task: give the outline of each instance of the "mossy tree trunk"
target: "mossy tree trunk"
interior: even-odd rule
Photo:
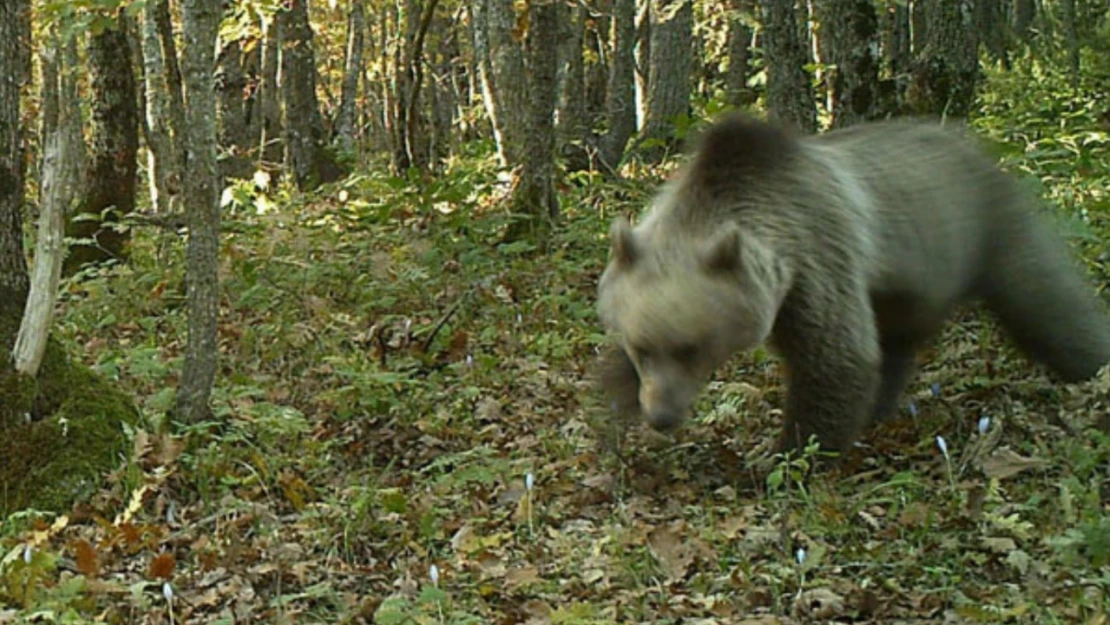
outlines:
[[[314,189],[320,184],[336,180],[343,174],[325,149],[323,122],[317,98],[317,73],[312,31],[309,19],[307,0],[291,0],[286,7],[278,12],[283,43],[281,54],[281,73],[282,89],[285,100],[285,133],[293,178],[300,190]]]
[[[966,118],[974,100],[979,73],[974,7],[972,0],[948,0],[927,5],[928,16],[926,42],[915,60],[911,85],[907,92],[907,103],[915,113],[945,117]]]
[[[559,6],[556,0],[531,0],[529,8],[529,28],[526,36],[528,105],[526,110],[529,133],[527,144],[517,147],[521,156],[520,167],[515,170],[513,191],[510,200],[510,209],[516,219],[506,234],[506,241],[528,240],[543,246],[553,223],[558,217],[558,203],[555,186],[555,142],[554,114],[557,97],[556,73],[557,69],[557,41],[559,30]]]
[[[246,96],[247,92],[248,78],[244,68],[245,56],[241,41],[221,35],[216,56],[216,74],[218,133],[220,151],[224,156],[220,161],[221,175],[226,178],[249,178],[253,172],[250,155],[252,149],[249,126],[249,102]],[[224,13],[229,15],[234,9],[234,5],[224,0]]]
[[[770,117],[790,125],[802,132],[811,133],[817,130],[816,110],[810,76],[805,68],[810,60],[807,44],[802,39],[794,0],[764,0],[762,4],[764,29],[763,44],[767,74],[767,86],[766,105]]]
[[[281,95],[278,79],[280,63],[280,22],[274,17],[266,21],[264,27],[259,100],[259,110],[261,119],[260,128],[261,133],[259,155],[261,167],[266,170],[275,170],[279,168],[283,157],[282,140],[283,132],[281,110]]]
[[[9,353],[18,331],[30,283],[22,243],[22,212],[24,196],[23,152],[20,137],[20,91],[29,79],[30,2],[26,0],[0,0],[0,66],[6,70],[0,74],[0,351],[0,430],[6,445],[0,457],[0,518],[26,507],[62,512],[68,509],[73,501],[94,491],[103,482],[103,474],[115,467],[128,446],[121,422],[136,423],[137,416],[130,399],[86,368],[69,362],[59,344],[48,341],[37,379],[14,374]],[[59,112],[71,103],[60,102]]]
[[[563,14],[561,21],[562,32],[559,41],[559,69],[558,73],[559,95],[557,128],[561,153],[566,160],[566,167],[569,172],[587,170],[592,162],[590,125],[586,111],[586,97],[585,66],[583,56],[584,35],[586,30],[586,7],[582,6],[564,7],[560,8]]]
[[[875,118],[879,110],[879,45],[878,18],[875,11],[873,0],[830,0],[827,4],[829,23],[831,30],[829,40],[831,61],[836,67],[832,80],[833,113],[832,127],[844,127]]]
[[[751,0],[732,0],[729,4],[729,14],[727,39],[728,69],[725,77],[726,101],[733,107],[745,107],[752,103],[752,94],[747,85],[749,77],[749,62],[752,34],[752,30],[747,24],[753,4]]]
[[[636,0],[613,0],[612,47],[609,81],[607,90],[606,111],[608,131],[602,142],[601,159],[607,170],[615,172],[621,161],[629,139],[635,134],[637,121],[635,85]]]
[[[144,126],[146,133],[148,153],[147,166],[149,191],[154,212],[167,213],[170,209],[170,200],[180,192],[180,162],[171,130],[173,123],[170,110],[169,82],[166,71],[167,64],[164,58],[156,14],[167,0],[151,0],[144,8],[141,39],[144,63],[144,81],[146,108],[146,122]]]
[[[358,120],[357,104],[360,80],[363,70],[364,37],[366,29],[365,11],[362,0],[352,0],[348,16],[347,39],[340,105],[336,123],[336,137],[339,147],[346,152],[355,151]]]
[[[691,0],[653,0],[651,12],[650,42],[646,116],[636,142],[635,153],[647,160],[656,160],[677,146],[676,119],[689,113],[693,63],[693,6]]]
[[[24,193],[24,161],[20,129],[20,92],[30,73],[27,66],[29,43],[26,36],[30,31],[30,2],[21,0],[0,0],[0,67],[12,69],[0,73],[0,318],[19,320],[22,313],[29,287],[29,276],[24,251],[22,236]],[[13,329],[9,334],[0,334],[0,362],[5,363],[16,335]]]
[[[181,382],[176,399],[177,418],[194,423],[209,416],[209,400],[217,370],[218,274],[218,251],[220,220],[219,205],[220,186],[217,165],[217,103],[212,69],[220,15],[218,8],[209,0],[186,0],[183,4],[183,28],[185,44],[183,48],[185,95],[189,104],[186,127],[181,134],[190,157],[186,171],[185,186],[189,232],[186,273],[188,315],[188,340]]]
[[[91,78],[91,161],[87,170],[84,200],[67,225],[67,236],[87,241],[73,243],[62,272],[70,276],[87,263],[126,258],[126,247],[130,239],[129,230],[119,228],[119,218],[132,212],[135,208],[137,185],[137,159],[140,125],[137,88],[128,39],[127,21],[121,8],[113,25],[89,37],[88,55]]]

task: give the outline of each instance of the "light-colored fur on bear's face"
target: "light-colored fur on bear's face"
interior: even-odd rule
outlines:
[[[769,336],[778,304],[760,266],[767,253],[732,224],[715,231],[700,234],[663,229],[655,230],[650,219],[634,231],[624,219],[616,220],[612,229],[612,250],[610,262],[600,281],[598,308],[603,324],[616,335],[640,376],[639,402],[644,419],[654,428],[665,431],[679,424],[689,413],[697,395],[712,373],[735,352],[755,347]],[[666,240],[656,236],[669,231]]]

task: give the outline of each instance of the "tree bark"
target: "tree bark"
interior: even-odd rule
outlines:
[[[168,0],[150,0],[151,12],[146,14],[156,22],[164,67],[163,72],[165,77],[168,99],[167,99],[171,132],[181,132],[173,129],[181,129],[185,127],[184,93],[178,52],[174,35]],[[173,169],[167,174],[171,190],[180,188],[186,156],[179,135],[174,134],[172,141],[174,152],[174,160]]]
[[[691,88],[691,78],[693,66],[693,9],[691,0],[653,0],[651,16],[650,66],[648,82],[646,117],[638,138],[636,151],[647,160],[656,160],[675,147],[678,137],[675,132],[675,119],[688,114]]]
[[[1077,89],[1079,85],[1080,73],[1080,50],[1078,29],[1076,0],[1061,0],[1059,6],[1064,42],[1067,53],[1068,66],[1071,85],[1073,89]]]
[[[832,80],[833,110],[832,127],[844,127],[876,118],[879,110],[879,57],[878,22],[874,7],[873,0],[830,0],[828,4],[831,30],[829,55],[836,66]]]
[[[13,351],[16,372],[36,378],[44,356],[51,327],[65,251],[64,238],[64,218],[78,192],[84,147],[82,133],[80,103],[77,97],[76,48],[73,37],[63,44],[55,29],[48,36],[51,43],[43,48],[40,58],[43,78],[42,91],[43,108],[52,112],[49,116],[44,115],[43,150],[41,173],[39,227],[29,293]]]
[[[513,31],[517,21],[511,0],[474,0],[473,4],[476,26],[476,42],[484,44],[488,57],[482,73],[482,87],[487,110],[494,124],[500,158],[506,166],[515,167],[521,163],[525,146],[530,140],[528,127],[527,82],[522,47],[513,39]]]
[[[281,47],[280,22],[275,15],[264,23],[264,44],[262,56],[260,99],[261,131],[259,155],[261,168],[265,170],[279,170],[283,159],[282,139],[283,131],[281,108],[281,94],[279,82],[279,71],[281,60],[280,45]]]
[[[167,0],[151,0],[145,5],[142,26],[142,48],[145,67],[144,78],[146,114],[148,186],[153,210],[159,214],[171,211],[170,200],[180,189],[180,177],[178,152],[170,129],[174,127],[173,117],[170,112],[170,89],[166,71],[170,65],[163,56],[163,48],[158,27],[157,11],[169,9],[165,6]]]
[[[177,418],[186,422],[197,422],[210,416],[209,401],[218,366],[218,250],[220,223],[219,200],[220,186],[217,161],[217,111],[215,81],[213,77],[214,57],[220,18],[219,6],[210,0],[184,0],[182,5],[184,41],[185,94],[189,104],[186,127],[181,134],[188,156],[184,185],[189,233],[186,255],[186,273],[188,320],[188,339],[182,375],[176,398]]]
[[[912,82],[907,92],[907,103],[914,113],[949,117],[966,118],[972,106],[979,72],[976,34],[974,28],[974,7],[971,0],[953,0],[930,4],[927,23],[928,40],[915,60]]]
[[[222,178],[249,178],[253,172],[250,160],[249,134],[247,121],[247,78],[243,68],[244,56],[242,47],[238,39],[228,39],[221,36],[216,57],[215,81],[217,92],[217,109],[219,149],[223,157],[219,162]],[[225,12],[232,10],[231,6],[225,4]]]
[[[362,0],[352,0],[348,20],[347,39],[340,106],[336,124],[337,143],[341,149],[347,152],[353,152],[357,146],[358,105],[359,85],[363,70],[364,35],[366,30],[364,6]]]
[[[531,0],[529,10],[529,25],[526,42],[528,65],[528,99],[526,112],[529,132],[529,139],[526,145],[519,146],[522,159],[514,183],[510,204],[511,210],[516,220],[510,227],[505,237],[507,241],[530,240],[543,246],[552,224],[558,216],[558,203],[555,187],[555,139],[554,116],[557,94],[556,78],[559,23],[559,6],[556,0]]]
[[[975,0],[976,20],[975,27],[984,46],[993,61],[1001,63],[1004,69],[1009,69],[1010,63],[1008,46],[1009,26],[1003,13],[1002,0]]]
[[[121,9],[113,26],[91,36],[88,45],[89,65],[91,76],[91,160],[85,183],[86,188],[81,207],[67,225],[67,236],[85,241],[74,243],[63,269],[65,275],[71,275],[87,263],[126,258],[126,247],[130,239],[130,231],[119,227],[119,218],[134,211],[137,185],[137,158],[140,124],[136,86],[124,15]]]
[[[805,42],[801,39],[793,0],[763,0],[763,9],[765,65],[767,69],[767,107],[770,117],[792,126],[799,131],[807,133],[815,132],[817,128],[815,103],[810,77],[804,67],[810,62]]]
[[[30,57],[28,35],[30,31],[30,0],[0,0],[0,67],[13,69],[0,73],[0,315],[14,319],[22,314],[29,287],[29,277],[23,245],[24,163],[23,143],[20,128],[20,97],[22,87],[29,78],[29,69],[25,64]],[[0,336],[0,347],[7,355],[15,336]]]
[[[606,107],[608,126],[608,131],[602,142],[601,157],[604,166],[610,171],[615,172],[621,162],[629,139],[635,134],[637,125],[635,83],[636,6],[634,0],[614,0],[612,25],[613,39]]]
[[[312,31],[309,20],[307,0],[290,0],[288,8],[278,13],[283,41],[282,52],[281,81],[285,100],[284,119],[286,141],[288,145],[292,174],[297,187],[302,190],[314,189],[320,184],[336,180],[343,174],[325,151],[323,123],[316,94],[317,74]]]
[[[1036,16],[1037,4],[1036,0],[1014,0],[1013,9],[1013,20],[1015,36],[1021,41],[1026,43],[1030,42],[1031,28]]]
[[[726,102],[733,107],[741,108],[750,105],[753,99],[751,91],[747,85],[749,77],[749,61],[752,32],[745,21],[751,9],[751,0],[731,0],[726,48],[728,59],[728,69],[725,77],[726,95]]]
[[[557,129],[561,151],[566,161],[567,171],[581,171],[589,168],[591,160],[590,125],[586,115],[586,85],[583,49],[587,9],[583,6],[568,7],[563,5],[559,8],[564,15],[561,21],[562,35],[559,39],[559,103],[557,109],[558,124]]]

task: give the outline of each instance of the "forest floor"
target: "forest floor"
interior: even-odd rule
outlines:
[[[166,428],[185,338],[181,242],[167,234],[139,231],[131,265],[108,268],[68,288],[58,332],[74,354],[133,394],[148,419],[127,460],[94,500],[62,518],[28,512],[6,521],[0,573],[0,622],[230,623],[753,624],[820,622],[865,623],[1104,623],[1110,603],[1110,438],[1107,431],[1110,375],[1082,385],[1055,385],[1014,351],[993,324],[973,311],[963,312],[924,354],[899,420],[868,434],[840,472],[806,475],[797,462],[756,472],[780,423],[783,381],[774,359],[759,353],[739,357],[717,375],[698,403],[699,418],[670,438],[635,427],[616,439],[592,400],[588,373],[604,338],[593,309],[596,280],[606,259],[608,219],[639,211],[662,172],[641,172],[622,184],[580,181],[563,189],[564,219],[551,249],[539,254],[522,244],[497,245],[505,190],[486,157],[460,160],[435,180],[402,181],[366,174],[309,196],[235,186],[226,210],[220,338],[221,370],[211,422]],[[1065,187],[1044,175],[1054,194]]]

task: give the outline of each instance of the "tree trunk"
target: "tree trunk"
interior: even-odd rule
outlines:
[[[215,83],[213,76],[214,56],[220,19],[219,5],[209,0],[183,0],[183,55],[185,74],[185,94],[189,104],[186,127],[180,135],[187,148],[189,158],[184,185],[189,233],[186,255],[186,273],[188,320],[188,339],[182,375],[176,398],[177,419],[194,424],[210,415],[209,402],[218,366],[218,252],[220,221],[219,202],[220,186],[217,161],[217,111]]]
[[[314,189],[320,184],[337,180],[342,174],[325,150],[323,123],[316,94],[317,76],[313,38],[308,12],[307,0],[290,0],[288,8],[277,13],[281,22],[282,50],[281,81],[285,100],[284,115],[285,135],[290,157],[290,165],[295,183],[300,190]]]
[[[635,66],[637,114],[637,130],[643,128],[647,115],[647,107],[651,64],[650,60],[651,52],[651,46],[652,0],[636,0],[640,3],[637,8],[636,25],[636,44],[634,50]]]
[[[974,101],[975,89],[979,71],[973,7],[971,0],[952,0],[929,5],[927,26],[928,40],[915,61],[914,74],[907,96],[907,103],[915,113],[947,117],[966,118]]]
[[[513,31],[517,22],[512,0],[474,0],[473,4],[476,27],[476,49],[480,41],[485,46],[488,57],[482,73],[482,87],[487,110],[495,126],[495,133],[502,162],[512,168],[521,163],[525,146],[532,140],[528,129],[527,82],[522,47],[513,39]]]
[[[1008,26],[1003,13],[1002,0],[975,0],[976,18],[976,30],[992,60],[996,62],[1000,62],[1005,69],[1009,69],[1010,63],[1008,45]]]
[[[427,35],[439,0],[428,0],[422,11],[418,9],[418,2],[407,2],[398,27],[403,34],[403,45],[397,49],[395,70],[397,79],[393,96],[394,116],[393,120],[395,139],[393,164],[396,171],[403,172],[411,168],[423,170],[428,168],[428,152],[426,144],[426,129],[424,112],[420,105],[420,97],[423,90],[424,48]]]
[[[1080,73],[1080,50],[1078,30],[1076,0],[1061,0],[1059,7],[1065,48],[1067,52],[1068,66],[1072,89],[1077,89],[1079,85]]]
[[[560,11],[564,14],[561,23],[562,31],[559,41],[559,96],[557,129],[560,149],[566,161],[566,169],[571,172],[589,169],[592,160],[590,143],[591,135],[589,121],[586,116],[586,79],[583,49],[587,9],[583,6],[568,7],[560,4]]]
[[[751,0],[731,0],[726,49],[728,60],[728,69],[725,77],[726,101],[729,105],[739,108],[749,106],[753,100],[751,91],[747,85],[749,74],[749,61],[752,32],[745,21],[751,10]]]
[[[137,92],[126,27],[121,8],[114,25],[90,37],[88,49],[88,59],[91,76],[91,161],[85,184],[85,195],[80,208],[67,225],[67,236],[82,240],[73,244],[63,270],[66,275],[71,275],[87,263],[126,258],[126,247],[130,239],[130,231],[119,227],[119,218],[133,212],[135,207],[137,178],[137,158],[140,125]]]
[[[158,32],[164,66],[163,70],[167,88],[170,125],[171,129],[181,129],[185,127],[185,114],[183,85],[176,42],[173,33],[172,21],[168,0],[150,0],[153,12],[147,14],[155,20]],[[179,136],[175,134],[172,142],[175,152],[173,169],[167,174],[171,189],[171,194],[180,188],[186,156]],[[176,133],[181,131],[171,130]]]
[[[357,149],[358,101],[360,80],[363,70],[364,35],[366,28],[363,0],[352,0],[348,20],[347,39],[340,106],[336,124],[337,143],[341,150],[350,153]]]
[[[763,0],[764,46],[765,64],[767,68],[767,108],[770,116],[781,123],[789,124],[801,132],[811,133],[817,130],[816,110],[810,76],[804,68],[810,61],[805,42],[801,39],[793,0]]]
[[[873,0],[831,0],[828,4],[831,30],[829,55],[836,68],[833,75],[832,87],[833,105],[832,127],[844,127],[876,118],[879,108],[879,60],[878,22],[874,7]]]
[[[283,159],[282,138],[283,134],[279,72],[281,62],[280,53],[281,40],[280,21],[275,16],[264,23],[264,44],[262,56],[260,99],[261,132],[259,153],[262,170],[279,170]]]
[[[583,115],[587,129],[591,128],[596,121],[604,118],[609,77],[610,52],[604,38],[611,20],[607,16],[608,9],[604,9],[590,19],[586,19],[590,12],[591,4],[580,4],[580,9],[583,13],[582,42],[587,53],[583,63],[584,81]],[[601,0],[602,7],[612,0]]]
[[[77,195],[84,151],[81,114],[76,75],[77,61],[75,40],[71,37],[64,44],[55,29],[48,36],[50,44],[43,47],[40,57],[43,77],[42,90],[43,109],[51,111],[49,115],[44,114],[43,150],[41,174],[39,227],[29,292],[23,317],[13,350],[15,371],[31,377],[37,377],[46,349],[53,318],[65,249],[64,240],[64,217]]]
[[[1034,22],[1036,14],[1037,4],[1036,0],[1014,0],[1013,9],[1013,26],[1015,35],[1019,41],[1029,43],[1031,32],[1031,27]]]
[[[20,128],[20,100],[21,88],[29,78],[30,73],[26,63],[30,57],[27,35],[30,31],[30,0],[0,0],[0,67],[13,69],[0,74],[0,316],[17,320],[22,313],[29,287],[29,278],[23,246],[24,160],[23,145]],[[15,336],[0,336],[0,353],[8,353]]]
[[[151,0],[145,5],[142,26],[142,46],[145,69],[144,73],[146,109],[148,187],[154,212],[163,214],[170,211],[171,196],[176,195],[180,187],[178,151],[170,131],[174,124],[170,109],[169,82],[166,71],[169,65],[163,57],[163,48],[159,33],[156,12],[165,8],[166,0]]]
[[[648,82],[646,117],[638,138],[636,151],[647,160],[656,160],[675,147],[678,137],[675,131],[675,123],[678,118],[689,113],[693,59],[692,43],[693,35],[693,9],[691,0],[653,0],[651,16],[650,66]]]
[[[614,172],[619,166],[629,139],[635,134],[637,126],[635,83],[636,6],[634,0],[614,0],[612,25],[613,39],[606,107],[608,124],[608,131],[602,143],[601,159],[605,168]]]
[[[250,161],[246,106],[247,80],[243,67],[244,55],[239,40],[221,37],[216,58],[215,82],[217,91],[218,140],[222,157],[219,162],[222,178],[249,178],[254,171]]]
[[[520,146],[521,164],[514,181],[510,206],[515,220],[504,237],[508,241],[529,240],[543,246],[552,224],[558,216],[558,202],[555,187],[555,139],[554,114],[557,97],[556,77],[558,60],[559,6],[556,0],[532,0],[529,7],[529,25],[526,42],[528,62],[528,86],[527,118],[529,139],[526,145]]]

